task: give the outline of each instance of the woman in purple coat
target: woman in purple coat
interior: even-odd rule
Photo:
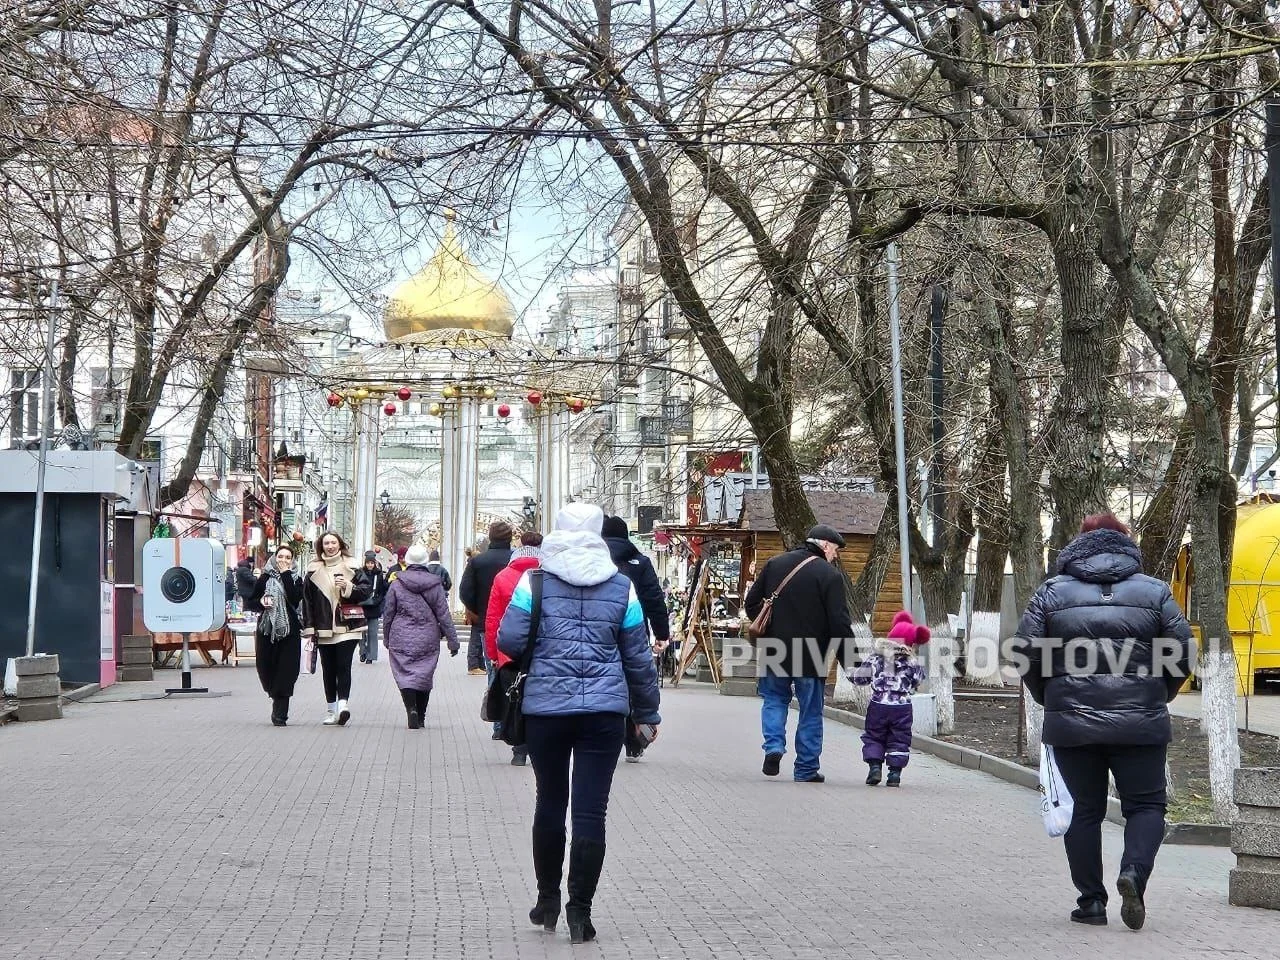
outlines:
[[[397,576],[388,590],[382,616],[384,638],[393,677],[402,695],[410,729],[422,729],[439,656],[441,639],[447,636],[451,655],[457,656],[460,647],[441,578],[427,569],[428,555],[426,548],[415,544],[405,554],[407,568]]]

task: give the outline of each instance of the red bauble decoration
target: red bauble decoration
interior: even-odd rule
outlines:
[[[391,416],[396,415],[397,409],[394,403],[388,401],[383,408],[383,411],[386,416]]]
[[[576,414],[582,412],[585,408],[585,403],[581,398],[576,398],[570,402],[569,406],[572,412]]]
[[[536,407],[541,403],[543,398],[541,393],[537,391],[532,391],[527,396],[527,401],[532,405]]]
[[[499,405],[497,408],[497,413],[499,417],[504,419],[509,417],[511,413],[511,409],[510,406],[504,403]]]
[[[330,407],[335,408],[341,405],[344,399],[340,395],[330,392],[327,397],[327,402]]]
[[[397,392],[397,397],[402,401],[408,401],[412,396],[412,391],[406,387],[401,387]]]

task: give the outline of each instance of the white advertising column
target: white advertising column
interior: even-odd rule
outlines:
[[[380,403],[375,397],[359,401],[354,408],[355,445],[354,494],[355,503],[352,551],[358,561],[365,551],[373,548],[375,512],[377,503],[378,461],[378,450],[380,438]]]

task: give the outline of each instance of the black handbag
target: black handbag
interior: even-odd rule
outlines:
[[[543,571],[536,569],[530,571],[531,607],[528,641],[518,664],[508,663],[498,670],[486,700],[487,713],[501,724],[501,737],[504,742],[514,747],[525,746],[525,718],[522,710],[525,683],[530,669],[540,621],[543,580]]]

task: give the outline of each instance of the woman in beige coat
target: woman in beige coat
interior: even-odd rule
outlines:
[[[351,715],[349,705],[352,659],[365,628],[364,618],[347,620],[342,615],[342,608],[359,604],[370,595],[372,584],[366,572],[353,564],[348,546],[339,535],[330,531],[321,535],[315,543],[315,558],[309,566],[303,580],[303,638],[318,646],[327,707],[324,725],[346,725]]]

